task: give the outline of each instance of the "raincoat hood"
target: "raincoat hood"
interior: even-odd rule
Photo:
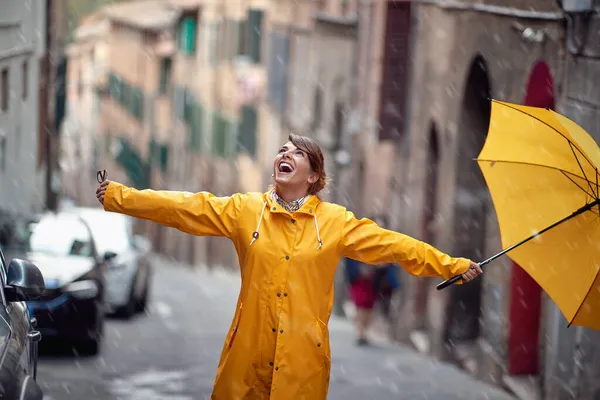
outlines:
[[[347,257],[369,264],[399,263],[411,274],[421,276],[442,276],[447,279],[468,269],[470,264],[467,259],[453,258],[424,243],[399,233],[383,229],[368,219],[359,220],[342,206],[322,201],[316,196],[309,197],[298,211],[291,213],[282,208],[268,193],[250,193],[219,197],[206,192],[194,193],[144,190],[140,191],[112,182],[108,186],[104,200],[104,209],[154,221],[191,234],[227,237],[234,243],[240,265],[241,288],[233,320],[222,351],[211,400],[266,399],[325,400],[328,392],[331,359],[328,325],[333,303],[334,277],[340,258]]]

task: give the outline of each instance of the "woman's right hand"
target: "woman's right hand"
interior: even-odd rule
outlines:
[[[96,191],[96,196],[100,204],[104,205],[104,199],[107,188],[110,182],[110,181],[105,179],[105,180],[100,183]]]

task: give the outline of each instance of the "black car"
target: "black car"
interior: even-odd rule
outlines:
[[[66,211],[45,214],[36,222],[30,225],[28,245],[23,257],[35,263],[43,273],[46,289],[40,299],[27,302],[30,313],[37,319],[39,331],[47,338],[65,339],[82,353],[93,355],[98,353],[103,335],[105,309],[104,304],[105,270],[106,260],[114,255],[99,255],[88,225],[76,214]]]
[[[39,269],[31,262],[18,259],[13,259],[6,270],[4,255],[0,252],[0,399],[13,400],[43,400],[43,394],[36,380],[37,356],[37,349],[41,334],[35,330],[35,320],[30,317],[25,301],[39,297],[44,292],[44,279]]]

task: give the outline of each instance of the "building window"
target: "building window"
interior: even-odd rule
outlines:
[[[24,61],[22,65],[22,100],[27,100],[28,94],[28,62]]]
[[[229,129],[229,125],[227,120],[222,117],[219,113],[215,112],[213,115],[212,128],[213,133],[212,144],[212,151],[213,155],[219,156],[223,157],[227,155],[227,137]]]
[[[254,63],[261,63],[261,44],[262,34],[263,14],[263,10],[252,10],[252,9],[248,11],[247,33],[248,47],[248,54]]]
[[[161,59],[160,74],[160,87],[159,89],[161,94],[167,93],[170,87],[171,78],[172,64],[172,59],[168,57]]]
[[[194,55],[196,50],[196,28],[197,22],[195,17],[191,16],[187,16],[182,19],[180,23],[179,36],[179,50],[183,52],[186,55]]]
[[[1,111],[7,111],[9,108],[9,72],[8,68],[3,68],[1,72],[1,89],[0,87],[1,92],[0,107]]]
[[[238,42],[237,55],[248,55],[249,51],[248,34],[248,20],[243,20],[238,22]]]
[[[143,119],[143,107],[144,103],[143,94],[140,89],[134,88],[130,88],[130,112],[133,117],[140,121]]]
[[[269,58],[267,68],[268,78],[268,101],[278,112],[282,113],[286,106],[287,92],[288,67],[290,52],[290,40],[288,35],[282,32],[276,31],[270,31],[270,45]]]
[[[256,153],[257,129],[257,112],[255,108],[250,106],[243,106],[242,111],[242,119],[239,132],[238,144],[241,151],[246,151],[250,156],[255,157]]]
[[[6,166],[6,136],[3,131],[0,137],[0,154],[1,158],[0,163],[0,169],[5,172]]]

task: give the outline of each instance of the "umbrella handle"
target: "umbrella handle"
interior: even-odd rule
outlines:
[[[438,290],[441,290],[457,282],[462,279],[461,275],[458,275],[442,282],[436,286],[437,291]]]

